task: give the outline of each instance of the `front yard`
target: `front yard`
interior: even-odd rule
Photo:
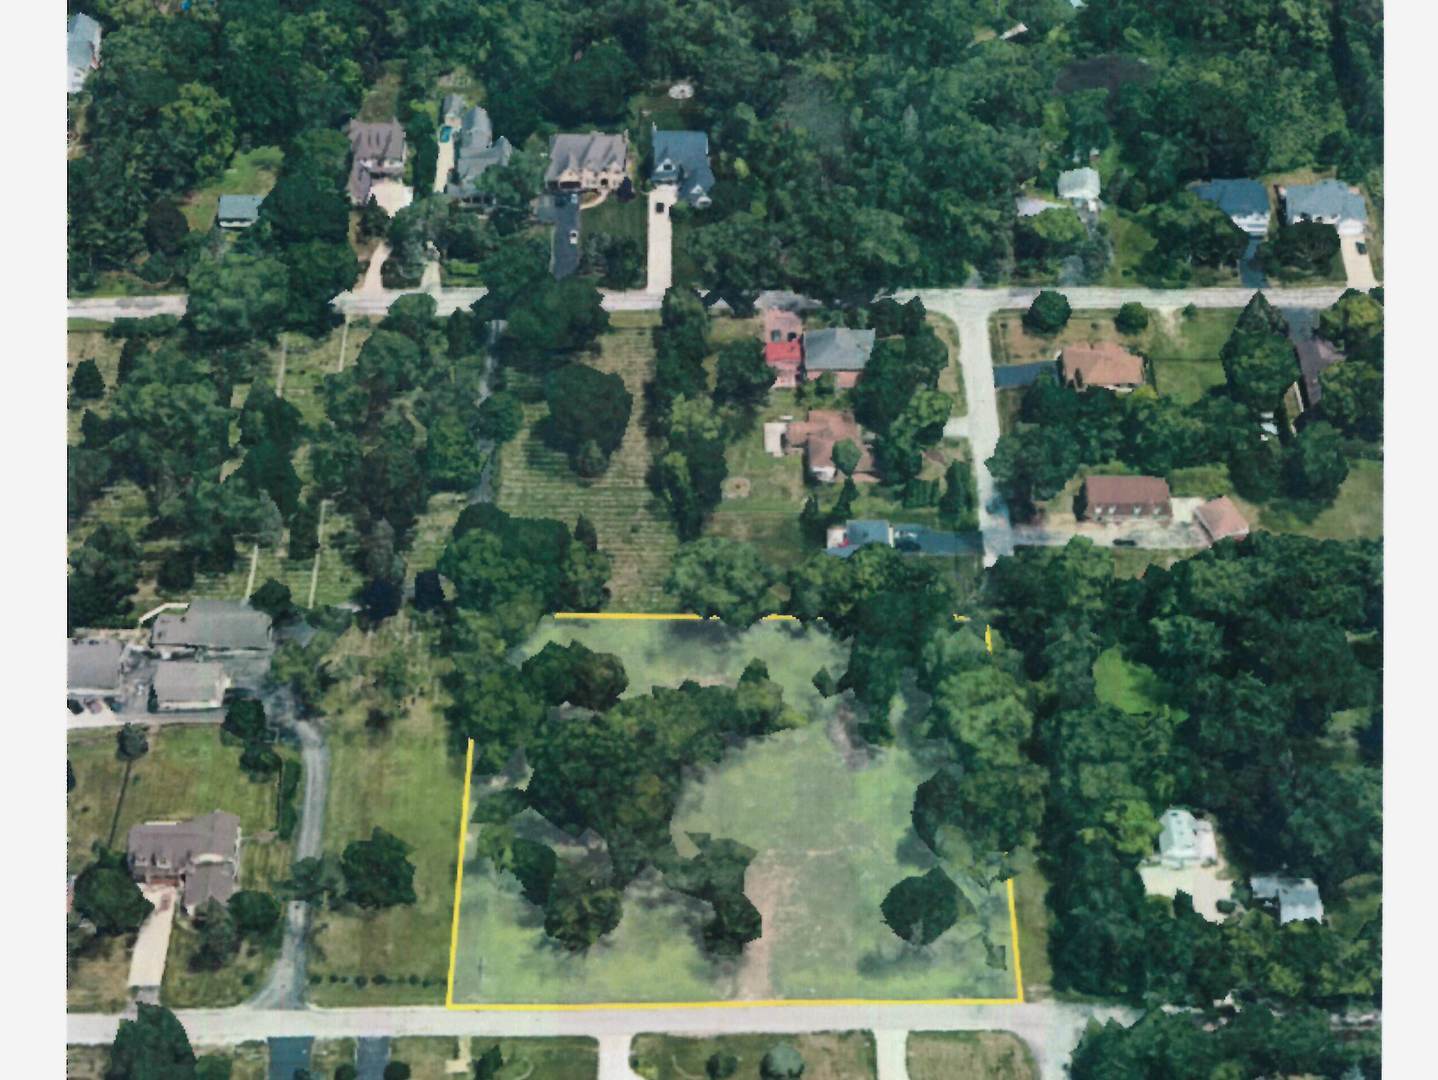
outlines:
[[[1201,309],[1188,316],[1178,312],[1162,313],[1150,308],[1148,328],[1136,335],[1121,334],[1114,325],[1115,310],[1074,311],[1067,325],[1054,336],[1032,334],[1023,324],[1021,312],[1004,312],[991,317],[990,336],[996,365],[1022,364],[1053,359],[1067,345],[1113,341],[1147,357],[1154,365],[1156,373],[1163,364],[1215,363],[1240,313],[1238,309]]]
[[[693,1080],[706,1075],[705,1066],[710,1057],[718,1053],[733,1055],[739,1063],[735,1077],[757,1077],[763,1056],[776,1045],[787,1044],[797,1049],[804,1062],[804,1080],[871,1080],[878,1075],[873,1033],[861,1032],[829,1032],[791,1036],[767,1035],[738,1035],[704,1038],[673,1035],[644,1034],[633,1040],[631,1058],[636,1062],[634,1069],[646,1080]]]

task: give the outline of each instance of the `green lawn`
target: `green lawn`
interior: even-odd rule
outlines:
[[[232,960],[218,971],[200,971],[192,968],[192,959],[199,946],[199,933],[181,913],[174,924],[161,991],[161,1002],[169,1008],[218,1008],[240,1005],[258,990],[279,949],[279,935],[272,941],[264,944],[246,943]]]
[[[1048,883],[1033,852],[1023,851],[1015,857],[1016,875],[1014,881],[1016,914],[1018,925],[1025,1001],[1045,1001],[1051,995],[1052,971],[1048,953],[1049,925],[1050,918],[1047,903]]]
[[[959,337],[957,327],[947,316],[930,313],[926,320],[949,350],[949,364],[940,375],[938,389],[952,398],[954,403],[951,412],[952,416],[964,416],[967,412],[966,396],[959,354]]]
[[[994,315],[990,323],[990,335],[996,365],[1019,364],[1051,359],[1064,347],[1078,343],[1114,341],[1145,356],[1157,364],[1165,362],[1215,362],[1240,313],[1238,309],[1198,310],[1191,319],[1178,312],[1169,317],[1151,309],[1149,326],[1137,335],[1121,334],[1113,324],[1116,310],[1075,310],[1066,326],[1055,335],[1045,336],[1031,333],[1023,325],[1021,312],[1006,312]]]
[[[601,370],[620,373],[634,399],[630,424],[604,475],[585,481],[571,470],[566,455],[543,444],[534,434],[533,425],[548,413],[544,404],[526,405],[527,429],[501,451],[497,500],[499,507],[514,515],[555,518],[572,525],[581,513],[595,525],[601,548],[613,557],[608,610],[656,612],[674,611],[673,601],[664,593],[663,584],[678,541],[672,524],[645,479],[651,462],[651,448],[642,428],[643,384],[652,376],[654,359],[651,333],[658,316],[647,313],[613,313],[610,332],[601,338],[602,354],[591,362]]]
[[[477,1036],[463,1040],[468,1047],[461,1051],[461,1040],[455,1038],[413,1037],[392,1039],[390,1046],[390,1061],[402,1061],[410,1066],[412,1080],[451,1080],[456,1074],[447,1072],[445,1066],[464,1052],[471,1061],[495,1045],[499,1046],[505,1064],[496,1075],[496,1080],[594,1080],[598,1073],[598,1048],[596,1040],[583,1037],[517,1038],[492,1038]]]
[[[366,839],[378,825],[411,845],[417,903],[376,913],[328,910],[320,914],[310,962],[310,999],[318,1005],[435,1004],[443,1002],[453,902],[455,848],[463,783],[463,762],[449,754],[440,701],[434,692],[439,674],[422,636],[403,615],[387,621],[371,635],[352,628],[337,644],[333,654],[345,676],[324,701],[333,780],[326,809],[325,849],[338,856],[352,840]],[[362,659],[404,648],[412,658],[414,697],[386,734],[366,730],[367,713],[374,696],[363,675]]]
[[[203,1033],[189,1032],[193,1046],[198,1058],[215,1057],[230,1062],[232,1069],[229,1080],[265,1080],[268,1066],[268,1050],[266,1044],[261,1042],[244,1043],[219,1049],[205,1046],[199,1041]],[[66,1048],[66,1077],[70,1080],[103,1080],[109,1061],[109,1048],[104,1046],[87,1046],[71,1045]]]
[[[1160,707],[1164,693],[1164,686],[1148,666],[1127,660],[1116,645],[1099,654],[1093,665],[1096,696],[1099,702],[1133,714],[1151,713]]]
[[[1156,245],[1156,241],[1135,216],[1110,205],[1102,211],[1101,220],[1108,226],[1112,251],[1112,257],[1103,277],[1102,284],[1113,286],[1136,285],[1138,268],[1143,259]]]
[[[606,234],[618,237],[627,237],[638,240],[642,246],[646,241],[646,222],[647,200],[637,196],[627,202],[622,202],[612,193],[604,202],[592,208],[581,210],[581,228],[587,234]]]
[[[1038,1070],[1030,1048],[1016,1036],[1007,1032],[911,1032],[908,1037],[907,1066],[909,1080],[1037,1080]]]
[[[1260,509],[1239,500],[1235,500],[1254,528],[1305,535],[1317,539],[1349,540],[1354,539],[1377,539],[1383,535],[1383,471],[1381,462],[1365,458],[1350,461],[1350,472],[1333,504],[1314,513],[1305,507],[1279,502],[1267,504]]]
[[[704,1038],[662,1034],[641,1034],[633,1040],[631,1056],[635,1061],[635,1071],[646,1080],[695,1080],[706,1075],[705,1064],[715,1053],[727,1053],[738,1059],[739,1065],[735,1077],[758,1077],[761,1061],[768,1050],[781,1043],[788,1043],[798,1050],[805,1063],[804,1080],[871,1080],[878,1075],[873,1033],[866,1031],[850,1032],[829,1032],[788,1036],[772,1035],[739,1035]]]
[[[863,762],[844,753],[847,699],[820,699],[808,681],[821,664],[836,672],[844,666],[844,649],[821,631],[779,622],[760,624],[738,635],[713,622],[565,622],[546,624],[523,651],[538,649],[544,641],[579,639],[622,657],[634,691],[687,678],[732,683],[752,655],[766,660],[792,704],[812,720],[807,726],[749,743],[694,777],[682,796],[672,826],[677,846],[688,849],[687,833],[704,832],[737,840],[759,851],[746,876],[746,892],[761,912],[766,933],[737,964],[712,961],[697,947],[692,930],[703,907],[667,891],[661,882],[642,878],[627,890],[624,919],[609,939],[582,957],[550,948],[513,878],[477,861],[466,863],[454,995],[456,1002],[572,1002],[767,999],[1012,997],[1014,990],[1007,895],[1003,888],[986,889],[956,868],[955,877],[978,913],[923,950],[907,950],[883,923],[878,906],[893,884],[932,865],[935,859],[913,839],[910,817],[914,788],[933,771],[902,742]]]
[[[283,151],[278,147],[268,146],[234,154],[230,165],[218,179],[189,195],[180,206],[192,230],[208,231],[214,224],[220,194],[267,194],[273,186],[283,159]]]
[[[80,443],[80,426],[83,415],[87,409],[104,418],[109,413],[109,398],[116,384],[121,343],[99,330],[79,330],[72,328],[67,332],[67,368],[66,381],[67,391],[76,366],[81,360],[94,359],[106,384],[106,394],[101,399],[85,401],[67,410],[67,445],[74,446]]]

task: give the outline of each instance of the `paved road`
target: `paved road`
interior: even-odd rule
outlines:
[[[291,902],[286,905],[286,923],[281,951],[264,985],[243,1011],[303,1009],[306,984],[307,936],[310,917],[309,905],[299,902]],[[318,729],[307,720],[296,720],[293,726],[300,739],[305,781],[304,792],[293,856],[295,860],[321,855],[329,773],[329,754]]]
[[[70,299],[68,303],[68,317],[74,319],[89,319],[109,322],[121,317],[142,318],[164,314],[180,316],[185,313],[187,297],[183,294],[137,297]]]
[[[312,1036],[318,1038],[445,1036],[506,1037],[576,1035],[600,1039],[609,1061],[619,1046],[635,1034],[657,1031],[698,1035],[757,1033],[792,1034],[817,1031],[872,1030],[879,1032],[1000,1030],[1015,1033],[1033,1049],[1043,1080],[1062,1080],[1072,1051],[1089,1019],[1133,1021],[1138,1015],[1129,1009],[1049,1002],[1006,1006],[869,1005],[598,1010],[574,1011],[463,1011],[432,1007],[272,1010],[248,1008],[176,1011],[194,1042],[206,1045],[227,1045],[279,1036]],[[67,1041],[72,1044],[107,1044],[113,1041],[120,1015],[69,1013],[67,1020]],[[625,1078],[622,1072],[601,1074]]]

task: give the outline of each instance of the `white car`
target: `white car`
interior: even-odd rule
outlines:
[[[579,238],[579,231],[577,230],[570,230],[568,236],[568,240],[571,245],[577,245]]]

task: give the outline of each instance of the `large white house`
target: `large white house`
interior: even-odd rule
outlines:
[[[1174,869],[1182,869],[1186,867],[1217,864],[1218,856],[1215,833],[1211,821],[1198,819],[1186,809],[1171,807],[1160,816],[1159,857],[1162,864]]]

